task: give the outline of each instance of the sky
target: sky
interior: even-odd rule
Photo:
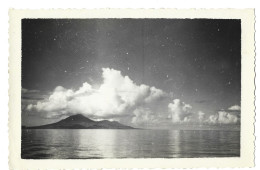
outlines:
[[[22,19],[22,124],[28,126],[40,125],[55,122],[74,114],[82,114],[92,119],[99,120],[105,119],[118,121],[122,123],[136,127],[163,128],[200,128],[239,127],[240,121],[241,77],[241,25],[240,20],[197,19]]]

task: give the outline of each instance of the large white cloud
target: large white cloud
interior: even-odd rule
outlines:
[[[51,117],[53,115],[58,115],[79,113],[84,114],[88,116],[100,118],[112,117],[110,116],[117,117],[124,116],[125,114],[129,114],[129,110],[133,109],[138,106],[148,104],[158,100],[167,95],[162,91],[162,90],[142,84],[140,85],[135,84],[128,76],[123,76],[120,71],[108,68],[103,68],[103,84],[100,85],[99,88],[93,88],[89,83],[85,82],[78,90],[66,89],[60,86],[56,87],[52,94],[50,95],[48,99],[44,101],[40,101],[36,104],[31,104],[26,108],[30,111],[45,112],[47,117]]]

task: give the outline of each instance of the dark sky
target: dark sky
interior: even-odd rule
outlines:
[[[224,109],[234,105],[240,105],[241,93],[241,29],[240,20],[196,19],[22,19],[22,87],[25,89],[39,91],[41,95],[46,96],[58,86],[62,86],[68,89],[78,89],[84,82],[88,82],[94,86],[102,83],[102,68],[112,68],[116,70],[120,70],[124,76],[128,75],[137,85],[144,84],[155,87],[173,95],[173,98],[179,99],[191,105],[195,111],[201,110],[209,114],[214,114],[217,110]]]

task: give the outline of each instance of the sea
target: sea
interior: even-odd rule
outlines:
[[[176,158],[225,157],[240,157],[240,131],[199,130],[162,130],[124,129],[22,129],[22,136],[21,159],[96,159],[113,158],[117,159],[126,158]]]

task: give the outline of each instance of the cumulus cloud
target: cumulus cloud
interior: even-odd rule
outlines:
[[[213,115],[210,116],[208,122],[212,124],[234,124],[238,123],[238,119],[239,120],[238,116],[235,115],[231,113],[229,113],[225,111],[219,111],[217,114]]]
[[[142,107],[135,109],[134,112],[133,112],[135,116],[132,119],[132,123],[139,126],[148,126],[152,124],[153,125],[158,122],[158,118],[159,118],[157,114],[156,116],[154,112],[152,112],[149,108],[145,108]]]
[[[191,111],[192,107],[188,104],[184,104],[186,103],[180,101],[179,99],[175,99],[174,101],[173,99],[173,102],[168,104],[168,106],[170,113],[169,118],[173,119],[172,120],[172,122],[187,122],[191,121],[191,117],[192,113]]]
[[[140,85],[135,84],[128,76],[123,76],[120,71],[108,68],[103,68],[102,71],[103,83],[97,88],[93,88],[93,86],[86,82],[77,90],[67,89],[61,86],[56,87],[52,93],[47,100],[37,102],[37,104],[31,104],[26,108],[30,111],[45,112],[46,116],[70,114],[79,113],[84,114],[87,116],[99,118],[118,117],[123,116],[129,113],[129,110],[133,109],[132,110],[141,105],[149,104],[158,100],[166,96],[165,92],[159,89],[142,84]]]
[[[238,111],[242,110],[241,109],[239,105],[233,105],[235,106],[230,106],[232,107],[228,108],[228,110]]]
[[[219,123],[226,124],[234,124],[238,122],[238,117],[236,115],[223,111],[221,111],[218,113],[219,117],[218,119]]]
[[[214,114],[216,115],[210,115],[208,121],[207,122],[211,124],[217,124],[218,122],[218,114]]]
[[[198,111],[196,115],[192,109],[192,106],[183,102],[178,99],[176,99],[172,101],[174,102],[169,103],[168,105],[169,113],[170,111],[169,117],[172,121],[172,123],[189,123],[212,124],[216,125],[217,124],[235,124],[239,123],[240,119],[240,106],[237,105],[229,107],[227,110],[221,110],[217,112],[218,113],[212,115],[208,115],[202,111]]]
[[[29,104],[34,104],[41,100],[42,100],[46,97],[45,96],[41,91],[37,90],[32,90],[24,88],[22,88],[21,91],[21,97],[22,111],[26,111],[28,109],[26,109]]]
[[[205,113],[201,111],[199,111],[198,114],[198,118],[200,122],[203,122],[205,119]]]
[[[218,111],[218,113],[214,115],[210,115],[208,120],[207,121],[208,123],[213,124],[236,124],[238,123],[240,119],[239,114],[240,106],[236,105],[235,107],[233,106],[228,109],[229,110],[224,110]],[[238,111],[239,112],[234,112],[234,111]]]

